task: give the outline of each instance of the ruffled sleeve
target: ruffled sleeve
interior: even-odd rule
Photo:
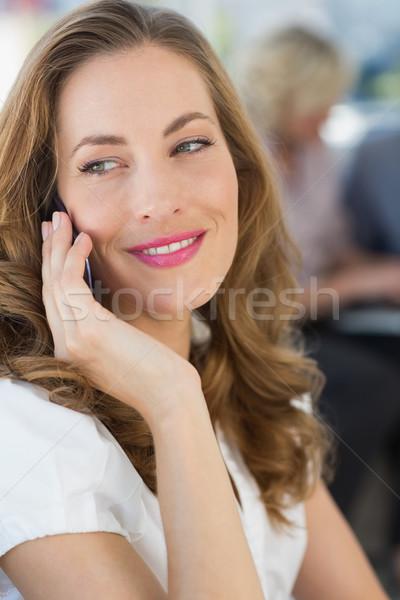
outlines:
[[[132,543],[142,536],[146,527],[146,516],[142,498],[143,481],[112,435],[96,418],[50,402],[47,391],[33,385],[9,379],[0,379],[0,556],[24,541],[55,534],[101,531],[118,533],[124,536]],[[6,592],[0,576],[0,597]]]

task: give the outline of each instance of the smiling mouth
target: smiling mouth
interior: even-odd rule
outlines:
[[[193,230],[182,232],[165,237],[155,238],[134,247],[128,250],[130,254],[143,263],[150,267],[160,268],[173,267],[179,266],[194,257],[200,248],[207,232],[204,228],[200,230]]]
[[[142,253],[150,256],[161,255],[168,255],[188,247],[192,245],[200,236],[197,236],[182,240],[178,242],[174,242],[170,244],[158,247],[153,247],[146,249],[142,250]]]

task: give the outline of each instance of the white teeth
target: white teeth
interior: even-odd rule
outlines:
[[[151,256],[158,255],[163,255],[173,253],[183,248],[190,246],[196,240],[198,236],[183,240],[179,242],[175,242],[168,245],[163,246],[159,247],[154,247],[143,250],[143,253]]]
[[[157,248],[155,248],[156,252],[156,254],[165,254],[169,253],[169,247],[167,244],[166,246],[162,246]]]
[[[181,243],[179,242],[174,242],[176,243],[171,243],[169,246],[169,250],[170,252],[174,252],[181,249],[182,247]]]

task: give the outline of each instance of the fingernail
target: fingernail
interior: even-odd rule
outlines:
[[[52,218],[53,226],[53,230],[56,230],[58,227],[60,223],[60,213],[56,211],[56,212],[53,213]]]
[[[46,222],[42,222],[41,226],[42,236],[43,241],[45,241],[48,236],[49,231],[48,230],[48,223]]]
[[[83,232],[80,232],[77,236],[75,240],[74,239],[74,244],[78,243],[81,240],[83,236]]]

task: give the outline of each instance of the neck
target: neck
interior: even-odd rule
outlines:
[[[190,312],[186,311],[184,315],[180,315],[179,318],[174,315],[164,315],[165,319],[157,319],[143,311],[140,316],[130,323],[133,326],[147,334],[171,349],[186,360],[189,359],[191,339],[191,329]]]
[[[185,310],[177,314],[155,314],[142,309],[139,315],[121,296],[118,307],[119,316],[124,316],[127,323],[149,335],[171,349],[186,360],[189,360],[191,341],[191,314],[189,310]],[[111,311],[114,312],[113,308],[110,304],[109,298],[106,296],[102,298],[102,304]],[[136,315],[130,319],[127,315]]]

